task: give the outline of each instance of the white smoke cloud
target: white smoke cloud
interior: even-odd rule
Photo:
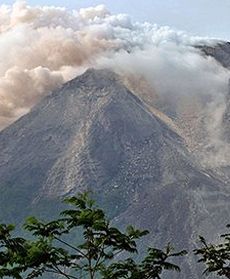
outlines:
[[[221,129],[217,129],[216,124],[220,125],[224,104],[224,97],[227,91],[229,72],[211,58],[202,57],[200,52],[192,46],[196,44],[211,44],[218,42],[211,39],[194,37],[188,35],[184,32],[173,30],[168,27],[160,27],[156,24],[132,22],[129,16],[123,14],[113,15],[102,5],[76,11],[70,11],[64,8],[42,6],[30,7],[25,1],[21,0],[10,6],[0,5],[0,129],[5,127],[30,110],[40,99],[51,91],[82,72],[89,67],[110,67],[122,75],[127,84],[151,105],[160,106],[164,103],[166,113],[175,120],[185,118],[189,113],[205,115],[207,134],[222,149],[221,134]]]
[[[149,46],[144,49],[137,49],[128,54],[126,51],[116,53],[111,57],[102,57],[100,61],[102,67],[111,67],[122,75],[126,76],[128,72],[132,80],[127,82],[131,89],[149,104],[162,110],[173,119],[180,129],[179,133],[184,137],[189,148],[196,153],[204,167],[210,168],[230,165],[230,144],[223,140],[223,135],[224,131],[222,126],[223,115],[226,108],[226,95],[228,91],[228,81],[230,77],[230,72],[212,58],[202,56],[198,50],[193,47],[186,45],[184,41],[179,44],[172,41],[166,41],[160,46]],[[141,83],[137,77],[142,77]],[[134,82],[138,79],[138,83]]]
[[[111,57],[105,57],[101,58],[100,63],[105,67],[111,67],[117,71],[124,74],[128,71],[134,74],[143,75],[157,92],[161,95],[166,95],[170,94],[174,96],[189,95],[209,95],[214,96],[219,93],[221,96],[226,94],[229,75],[229,71],[222,67],[211,57],[206,58],[200,55],[199,51],[192,47],[167,43],[160,47],[151,46],[144,49],[138,49],[128,53],[124,51],[115,54]]]
[[[133,53],[132,58],[135,64],[136,49],[140,51],[139,60],[147,61],[149,65],[154,60],[146,58],[146,49],[150,48],[150,55],[159,56],[158,62],[159,70],[153,74],[158,79],[165,61],[160,61],[165,54],[160,52],[161,46],[170,42],[174,45],[188,45],[202,39],[189,37],[185,33],[172,30],[167,27],[160,27],[146,23],[132,23],[130,18],[126,14],[111,15],[107,9],[102,5],[76,11],[69,11],[64,8],[52,7],[29,7],[25,1],[16,1],[14,5],[10,6],[1,5],[0,10],[0,51],[1,55],[0,64],[0,128],[4,127],[26,112],[46,94],[70,79],[88,67],[100,65],[99,60],[103,57],[115,57],[121,52],[121,59],[123,50]],[[180,61],[171,60],[171,64],[180,63]],[[158,90],[159,83],[153,84]],[[168,85],[174,77],[170,80],[166,77]],[[182,74],[184,69],[179,69]]]
[[[0,6],[0,51],[1,55],[0,62],[0,129],[3,128],[25,113],[47,93],[72,78],[84,69],[95,64],[97,56],[102,55],[106,52],[117,50],[123,47],[123,42],[114,34],[116,27],[124,25],[124,20],[122,16],[115,17],[111,16],[104,6],[99,6],[92,8],[71,12],[63,8],[49,7],[31,7],[27,5],[25,1],[17,1],[13,6]]]

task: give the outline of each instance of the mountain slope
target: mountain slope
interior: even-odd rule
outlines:
[[[164,122],[151,112],[146,105],[123,85],[119,76],[108,70],[95,70],[91,69],[48,96],[28,114],[0,133],[0,218],[5,221],[20,222],[24,216],[33,213],[53,217],[60,205],[57,201],[63,196],[90,189],[99,203],[106,209],[112,219],[120,226],[131,223],[143,228],[148,228],[152,233],[147,241],[152,245],[161,247],[170,241],[180,248],[193,250],[198,234],[206,234],[210,239],[228,222],[229,202],[229,189],[209,174],[204,172],[186,148],[182,138]],[[190,255],[183,265],[186,272],[175,278],[199,278],[199,272],[194,264],[194,259]]]
[[[205,55],[210,56],[214,58],[223,66],[227,68],[230,68],[230,42],[220,42],[215,45],[211,46],[205,45],[197,46]]]
[[[17,195],[29,196],[31,202],[42,196],[60,196],[77,190],[82,187],[95,186],[101,187],[106,181],[110,183],[116,173],[120,173],[129,166],[122,166],[122,164],[130,164],[129,160],[138,162],[138,153],[148,145],[149,138],[153,138],[155,142],[152,152],[159,157],[158,161],[153,159],[151,175],[158,176],[160,160],[158,148],[168,144],[163,141],[171,140],[171,149],[176,151],[177,146],[181,145],[181,139],[174,133],[161,121],[150,113],[141,101],[137,98],[122,85],[115,74],[107,71],[97,71],[89,70],[82,76],[68,83],[61,89],[46,98],[27,115],[0,134],[1,166],[0,170],[1,180],[1,185],[7,185],[7,189],[12,189],[12,193],[18,189]],[[140,166],[138,164],[136,168],[139,173]],[[2,202],[5,200],[3,193]]]

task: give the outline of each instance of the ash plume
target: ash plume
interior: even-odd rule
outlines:
[[[80,74],[89,67],[103,68],[108,67],[122,75],[126,84],[149,104],[154,106],[164,102],[168,103],[169,111],[168,115],[173,118],[184,117],[190,111],[196,113],[199,106],[199,114],[206,118],[207,132],[211,140],[220,146],[221,128],[216,128],[217,122],[219,126],[224,112],[223,108],[229,76],[229,71],[216,62],[213,58],[206,58],[193,46],[197,44],[214,45],[218,40],[190,36],[183,32],[166,27],[161,27],[155,24],[134,22],[127,14],[111,14],[103,5],[70,11],[64,8],[44,6],[29,6],[24,0],[15,2],[12,6],[0,5],[0,129],[2,129],[30,110],[41,98],[67,81]],[[196,98],[199,104],[193,104]],[[213,117],[214,121],[207,121]]]

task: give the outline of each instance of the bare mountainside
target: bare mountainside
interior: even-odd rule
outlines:
[[[108,70],[98,70],[90,69],[82,75],[71,81],[45,98],[28,114],[0,133],[0,219],[5,222],[20,222],[26,215],[35,213],[48,217],[58,211],[60,198],[83,190],[92,190],[96,199],[107,211],[113,220],[121,226],[131,223],[152,231],[147,243],[161,247],[170,241],[178,248],[194,250],[198,234],[204,234],[211,240],[229,221],[229,187],[212,176],[212,172],[204,171],[200,164],[187,149],[183,138],[165,122],[148,109],[144,102],[126,88],[122,83],[120,77]],[[183,272],[174,278],[200,278],[200,273],[192,255],[189,255],[183,263]]]
[[[208,56],[212,56],[214,58],[225,67],[228,68],[230,68],[230,42],[222,42],[215,45],[211,46],[202,45],[197,47],[204,53],[204,54]]]

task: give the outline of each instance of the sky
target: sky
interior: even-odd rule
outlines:
[[[100,4],[105,4],[108,9],[113,13],[128,13],[134,20],[141,21],[147,21],[161,25],[166,25],[176,29],[185,31],[192,35],[215,37],[227,40],[230,40],[230,23],[229,19],[230,9],[230,0],[160,0],[81,0],[69,1],[65,0],[28,0],[27,3],[31,5],[47,5],[64,6],[70,9],[78,9],[84,7],[94,6]],[[9,0],[1,0],[0,4],[11,4],[15,1]]]

